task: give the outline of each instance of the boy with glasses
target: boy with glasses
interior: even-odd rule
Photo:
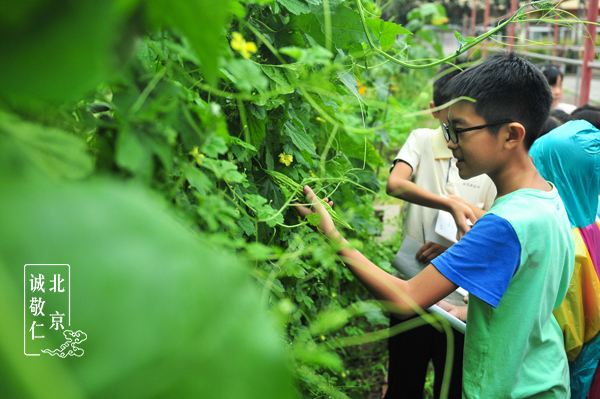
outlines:
[[[401,237],[404,245],[409,239],[423,244],[416,254],[422,269],[448,248],[437,243],[427,242],[426,237],[438,210],[448,211],[455,217],[463,235],[469,228],[466,223],[467,218],[473,222],[492,206],[496,193],[496,188],[488,176],[482,175],[465,181],[459,177],[456,162],[447,146],[442,127],[435,129],[417,129],[412,131],[393,163],[387,185],[387,194],[403,200]],[[388,338],[389,353],[388,384],[385,399],[392,399],[400,397],[408,399],[422,399],[428,366],[431,359],[435,373],[433,391],[435,399],[439,398],[446,358],[446,335],[428,324]],[[449,399],[460,398],[462,394],[462,355],[464,343],[464,334],[455,334],[454,357],[449,395]],[[445,89],[448,82],[462,71],[451,66],[441,70],[433,84],[433,100],[430,104],[431,108],[438,107],[450,101],[452,96]],[[414,276],[414,270],[402,265],[393,275],[407,280]],[[432,112],[433,117],[441,123],[447,121],[448,108]],[[453,293],[444,299],[454,305],[464,305],[462,296],[457,293]],[[390,319],[390,328],[402,322],[393,315]],[[450,198],[461,198],[464,203],[454,201]]]
[[[414,313],[408,297],[421,308],[427,308],[461,286],[470,292],[465,341],[463,376],[463,398],[569,398],[569,371],[561,330],[551,312],[562,303],[572,275],[574,255],[574,242],[565,208],[554,186],[542,178],[528,156],[528,151],[547,118],[552,102],[552,95],[546,80],[540,71],[530,63],[511,53],[488,57],[482,64],[470,68],[450,81],[449,88],[454,98],[465,96],[475,99],[475,103],[461,101],[450,106],[447,121],[450,148],[457,162],[460,177],[466,179],[485,173],[494,181],[498,192],[494,205],[459,242],[439,256],[420,273],[409,281],[397,279],[377,267],[356,250],[349,248],[309,186],[304,188],[313,210],[321,216],[320,228],[338,250],[352,272],[365,286],[393,312],[403,315]],[[313,211],[298,205],[298,212],[305,216]]]

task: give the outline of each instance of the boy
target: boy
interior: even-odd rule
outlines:
[[[498,195],[492,207],[459,242],[439,256],[420,273],[409,281],[397,279],[380,269],[356,250],[350,249],[309,187],[303,188],[314,209],[321,217],[320,228],[338,249],[352,272],[378,299],[385,301],[391,311],[405,316],[414,312],[407,297],[423,309],[439,301],[460,286],[470,292],[463,369],[463,398],[567,398],[569,394],[568,365],[561,331],[552,313],[564,298],[573,271],[574,245],[567,215],[556,189],[541,177],[530,160],[527,153],[548,115],[552,101],[551,91],[542,73],[529,62],[511,53],[490,57],[483,63],[467,70],[451,80],[449,89],[454,97],[465,96],[475,99],[476,103],[461,101],[450,106],[447,121],[443,126],[461,178],[466,179],[486,173],[496,185]],[[298,206],[299,214],[306,215],[312,213],[307,207]]]
[[[477,208],[490,209],[496,195],[496,188],[488,175],[481,175],[465,181],[458,177],[458,171],[442,129],[448,114],[448,107],[431,113],[441,123],[437,129],[417,129],[411,133],[394,161],[387,185],[388,194],[404,200],[402,220],[402,241],[409,237],[420,243],[425,243],[416,254],[423,267],[448,248],[432,242],[426,242],[426,236],[438,209],[461,215],[461,209],[473,223],[479,215],[467,208],[465,204],[441,197],[454,195]],[[408,399],[422,399],[429,360],[432,360],[436,376],[434,383],[434,398],[439,398],[445,364],[447,339],[444,334],[428,324],[389,338],[389,354],[388,387],[385,397],[391,399],[401,397]],[[455,334],[454,359],[449,399],[460,398],[462,391],[462,359],[464,340],[463,334]],[[430,104],[431,109],[451,101],[451,93],[447,92],[446,85],[460,70],[451,66],[441,70],[433,85],[433,100]],[[458,293],[453,293],[445,299],[453,305],[463,305],[462,298]],[[401,268],[393,275],[405,279],[413,276],[411,272]],[[390,317],[390,328],[401,322],[395,317]],[[463,218],[456,223],[467,223]],[[468,228],[463,225],[463,234]]]

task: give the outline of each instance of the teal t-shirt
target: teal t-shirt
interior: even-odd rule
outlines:
[[[463,377],[463,397],[471,399],[512,398],[568,398],[570,394],[568,364],[561,331],[552,313],[564,298],[572,275],[574,259],[574,243],[571,229],[565,209],[556,189],[546,192],[530,189],[522,189],[498,198],[492,207],[460,241],[432,262],[437,269],[449,279],[470,292],[464,354]]]

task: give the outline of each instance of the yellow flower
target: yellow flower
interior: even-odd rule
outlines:
[[[289,166],[293,161],[293,155],[286,154],[284,151],[283,153],[279,154],[280,162],[281,163],[287,165],[285,166]]]
[[[327,122],[323,119],[324,118],[319,117],[316,117],[316,120],[323,123]]]
[[[342,372],[341,375],[344,379],[346,376],[347,376],[345,372]]]
[[[361,84],[358,80],[357,78],[356,81],[358,88],[359,95],[363,96],[366,92],[366,87]]]
[[[233,37],[230,44],[233,49],[237,51],[246,59],[250,58],[252,54],[257,52],[257,46],[252,42],[246,42],[243,37],[239,32],[233,32],[232,35]]]
[[[444,24],[448,22],[448,18],[446,17],[444,17],[440,19],[433,19],[431,20],[432,24],[436,25],[440,25]]]
[[[198,164],[202,164],[202,158],[205,158],[205,155],[201,153],[199,153],[199,150],[197,146],[195,146],[193,150],[189,154],[193,156]]]
[[[327,338],[323,335],[320,336],[321,340],[323,340],[323,341]]]
[[[334,299],[337,295],[336,293],[332,293],[331,295]]]

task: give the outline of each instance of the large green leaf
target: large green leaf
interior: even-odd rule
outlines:
[[[33,123],[24,121],[15,116],[0,111],[0,135],[8,136],[14,144],[18,145],[31,163],[36,165],[50,175],[61,178],[74,179],[85,177],[94,170],[91,157],[87,152],[86,144],[82,139],[59,129],[48,127]]]
[[[58,185],[36,176],[11,178],[6,168],[0,166],[0,217],[3,227],[0,233],[0,315],[3,327],[0,331],[0,396],[4,398],[89,398],[198,398],[209,399],[231,398],[266,399],[292,398],[290,377],[278,337],[259,300],[242,261],[209,242],[200,240],[165,211],[166,205],[142,188],[106,180],[92,180],[84,183]],[[23,354],[23,266],[32,263],[69,263],[71,272],[71,330],[83,330],[88,339],[78,346],[85,351],[82,357],[69,356],[63,359],[46,355],[28,357]],[[58,348],[64,341],[46,331],[47,338],[34,340],[43,348]],[[0,145],[3,161],[11,155]]]
[[[378,166],[383,165],[383,161],[379,154],[372,144],[367,140],[364,135],[352,134],[343,132],[338,135],[339,143],[339,147],[340,151],[349,156],[361,160],[366,159],[366,162],[371,165]]]
[[[355,11],[348,7],[341,5],[336,8],[332,7],[330,10],[331,22],[331,39],[339,49],[349,49],[352,44],[357,43],[368,43],[359,14]],[[321,29],[323,34],[327,35],[325,24],[324,7],[311,6],[311,9],[321,24]],[[377,43],[377,38],[370,29],[369,33],[374,42]]]
[[[388,51],[394,43],[396,39],[398,34],[407,35],[412,34],[410,31],[404,28],[400,25],[396,24],[392,22],[388,22],[381,19],[373,19],[367,18],[366,21],[368,26],[372,28],[378,38],[380,42],[381,49],[384,51]]]
[[[127,59],[132,52],[136,27],[132,23],[130,32],[125,31],[123,22],[128,16],[124,12],[115,10],[115,0],[101,1],[31,0],[19,2],[2,2],[0,9],[0,51],[2,55],[0,79],[0,93],[20,102],[46,100],[71,100],[93,89],[106,78],[123,60]]]
[[[263,71],[270,79],[270,91],[276,91],[280,94],[286,94],[293,93],[295,89],[290,83],[286,75],[286,71],[285,66],[264,65],[260,65],[260,67]]]
[[[357,80],[352,71],[338,71],[338,77],[340,80],[350,91],[358,100],[364,102],[359,92]]]
[[[310,13],[310,6],[306,1],[302,0],[278,0],[278,2],[292,13],[297,15]]]
[[[223,34],[228,14],[231,9],[232,1],[228,0],[219,1],[203,0],[149,0],[146,6],[148,19],[156,26],[174,27],[182,31],[187,37],[202,62],[203,72],[208,82],[214,83],[217,76],[218,55],[222,53],[228,44]]]
[[[315,155],[315,147],[314,142],[310,135],[305,131],[301,123],[296,119],[285,123],[284,128],[285,133],[292,141],[297,148],[301,151],[306,151],[311,154]]]

